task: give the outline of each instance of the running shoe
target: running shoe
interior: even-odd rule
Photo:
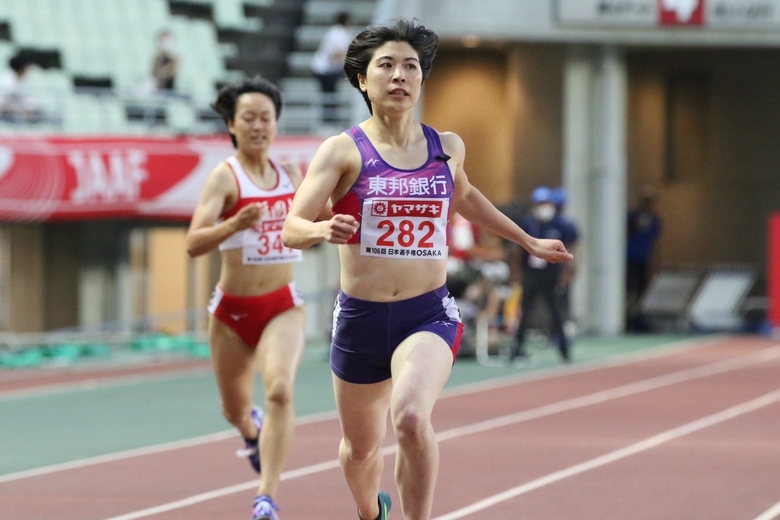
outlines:
[[[245,438],[245,449],[238,450],[236,453],[237,456],[243,458],[248,458],[253,469],[259,474],[261,471],[261,464],[258,444],[263,422],[263,409],[257,406],[253,406],[251,413],[252,422],[256,425],[258,432],[258,436],[254,439],[249,439]]]
[[[389,513],[392,505],[390,495],[383,491],[380,491],[378,495],[378,500],[379,504],[380,512],[378,520],[387,520],[389,517]]]
[[[260,495],[255,498],[253,512],[252,520],[280,520],[276,512],[280,509],[274,502],[270,496],[266,495]]]
[[[390,495],[383,491],[380,491],[378,495],[379,515],[375,520],[388,520],[389,516],[389,512],[392,506]],[[362,516],[358,515],[362,520]]]

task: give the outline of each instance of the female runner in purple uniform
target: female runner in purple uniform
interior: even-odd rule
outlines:
[[[387,26],[368,27],[351,42],[344,68],[350,83],[363,94],[372,116],[361,124],[326,140],[315,154],[307,174],[295,196],[281,236],[286,246],[302,249],[323,241],[340,245],[341,291],[336,301],[331,356],[335,396],[343,433],[339,453],[344,474],[362,520],[387,519],[390,497],[378,489],[384,462],[381,448],[385,435],[388,409],[398,442],[395,473],[404,520],[429,520],[439,463],[438,448],[431,422],[432,409],[450,373],[462,331],[458,308],[446,289],[447,229],[449,215],[455,211],[474,223],[512,241],[549,262],[563,262],[572,258],[560,240],[538,240],[526,234],[470,184],[463,168],[466,148],[457,134],[437,131],[413,120],[413,111],[439,45],[437,35],[414,21],[400,19]],[[333,217],[328,221],[315,222],[330,197],[333,202]]]

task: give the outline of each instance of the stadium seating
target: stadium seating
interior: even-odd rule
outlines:
[[[222,124],[208,108],[219,86],[244,75],[263,74],[281,86],[286,106],[279,124],[281,133],[317,134],[321,111],[319,87],[310,70],[311,57],[338,10],[351,10],[354,30],[371,23],[376,0],[3,0],[0,4],[0,25],[9,30],[0,32],[0,62],[4,64],[17,52],[32,54],[40,65],[27,78],[30,94],[50,117],[38,124],[0,123],[0,132],[63,132],[71,134],[134,134],[149,131],[179,133],[211,133],[222,130]],[[172,30],[181,62],[177,77],[175,97],[155,95],[150,75],[156,36],[161,29]],[[337,94],[344,126],[350,122],[353,91],[345,81]]]
[[[326,134],[333,132],[334,128],[318,127],[321,116],[321,101],[319,84],[311,72],[311,62],[322,38],[328,29],[335,21],[336,14],[342,10],[348,10],[351,14],[350,24],[355,34],[362,28],[372,23],[376,4],[375,0],[354,0],[350,1],[330,0],[309,0],[304,5],[302,22],[295,32],[295,46],[287,58],[288,74],[281,82],[286,101],[292,109],[285,123],[287,130],[301,132],[308,128],[314,131]],[[334,102],[339,106],[338,113],[339,121],[335,129],[346,127],[352,123],[353,106],[356,97],[359,108],[363,106],[363,100],[345,80],[339,85]]]

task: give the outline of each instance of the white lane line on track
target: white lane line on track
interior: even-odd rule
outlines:
[[[4,475],[0,475],[0,484],[25,478],[45,475],[62,471],[76,469],[98,464],[117,461],[135,457],[151,455],[162,452],[191,447],[238,437],[238,433],[234,428],[214,433],[192,438],[133,449],[92,457],[11,473]],[[299,425],[328,420],[332,420],[337,418],[336,412],[325,412],[323,413],[316,413],[300,417],[296,422]]]
[[[156,373],[97,377],[75,382],[50,384],[15,390],[0,391],[0,402],[18,399],[39,397],[59,394],[69,392],[97,390],[103,388],[127,385],[147,383],[151,381],[183,379],[195,376],[210,375],[213,371],[209,368],[186,368],[164,373]]]
[[[113,517],[106,520],[132,520],[147,517],[196,504],[213,499],[248,490],[257,488],[257,480],[251,481],[192,496],[187,498],[153,507]],[[281,480],[284,481],[339,468],[341,463],[336,459],[305,467],[294,470],[284,472],[281,476]]]
[[[437,435],[440,441],[480,432],[580,408],[628,396],[722,373],[773,360],[780,358],[780,346],[775,346],[753,354],[734,359],[730,359],[694,368],[671,373],[565,400],[511,414],[448,430]]]
[[[606,465],[656,447],[664,443],[740,416],[770,405],[780,401],[780,390],[776,390],[754,399],[666,431],[623,448],[547,475],[524,484],[489,497],[471,505],[435,518],[434,520],[454,520],[467,517],[500,503],[537,489]]]
[[[188,439],[159,444],[154,446],[133,449],[62,463],[11,473],[4,475],[0,475],[0,483],[12,481],[30,477],[39,476],[66,470],[75,469],[97,464],[116,461],[137,456],[153,454],[170,450],[200,445],[206,443],[215,442],[237,436],[236,430],[224,431]]]
[[[441,398],[447,398],[499,388],[516,384],[619,366],[712,346],[718,342],[718,337],[710,337],[703,340],[699,338],[682,340],[641,352],[635,352],[571,366],[571,365],[493,379],[493,380],[467,384],[444,390]],[[15,472],[0,476],[0,483],[62,471],[76,469],[106,462],[112,462],[134,457],[142,456],[224,440],[238,434],[233,429],[203,436],[128,450]],[[297,419],[295,423],[299,425],[338,418],[335,410],[303,416]]]
[[[780,517],[780,501],[766,511],[761,514],[753,520],[773,520]]]
[[[508,380],[515,383],[590,371],[613,366],[618,366],[701,348],[712,346],[723,341],[723,336],[717,335],[704,338],[689,338],[635,352],[579,363],[575,365],[565,365],[497,378],[484,382],[471,383],[445,390],[442,396],[473,392],[477,389],[491,388],[505,385]],[[67,392],[98,390],[105,387],[139,384],[157,380],[174,379],[211,374],[212,368],[185,368],[166,373],[158,373],[96,377],[81,381],[66,383],[46,384],[24,389],[0,391],[0,401],[54,395]]]
[[[681,371],[567,400],[518,413],[440,432],[436,436],[439,442],[518,423],[558,413],[601,403],[634,394],[729,371],[780,358],[780,345],[753,354]],[[147,517],[254,488],[258,485],[255,479],[244,483],[188,497],[184,499],[113,517],[106,520],[133,520]],[[338,468],[339,462],[337,459],[285,472],[281,475],[281,480],[288,480]],[[385,446],[381,451],[384,456],[397,452],[397,445]],[[780,399],[780,390],[776,392]]]
[[[718,335],[704,338],[694,338],[681,340],[659,346],[636,351],[583,362],[572,365],[561,365],[539,369],[514,375],[510,375],[472,383],[468,383],[445,389],[442,393],[442,398],[451,397],[510,386],[518,384],[557,377],[573,375],[609,368],[613,368],[704,348],[716,346],[724,341],[724,336]]]

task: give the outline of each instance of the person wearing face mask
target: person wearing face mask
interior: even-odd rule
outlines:
[[[152,67],[152,75],[155,81],[155,86],[158,91],[163,92],[172,92],[175,88],[175,81],[179,64],[179,58],[173,51],[174,39],[172,32],[163,29],[157,36],[157,45]]]
[[[563,323],[563,312],[561,301],[556,292],[559,285],[562,271],[561,264],[551,263],[530,253],[521,249],[519,273],[522,279],[522,294],[520,322],[510,347],[508,356],[510,362],[524,362],[528,356],[524,347],[525,339],[533,307],[540,297],[545,301],[548,307],[552,323],[551,337],[557,342],[561,358],[565,363],[571,360],[570,341],[564,330]],[[548,186],[538,186],[532,193],[531,199],[532,207],[530,213],[521,221],[520,226],[524,231],[535,238],[560,240],[568,247],[565,241],[568,235],[568,230],[564,221],[556,216],[554,192]]]

